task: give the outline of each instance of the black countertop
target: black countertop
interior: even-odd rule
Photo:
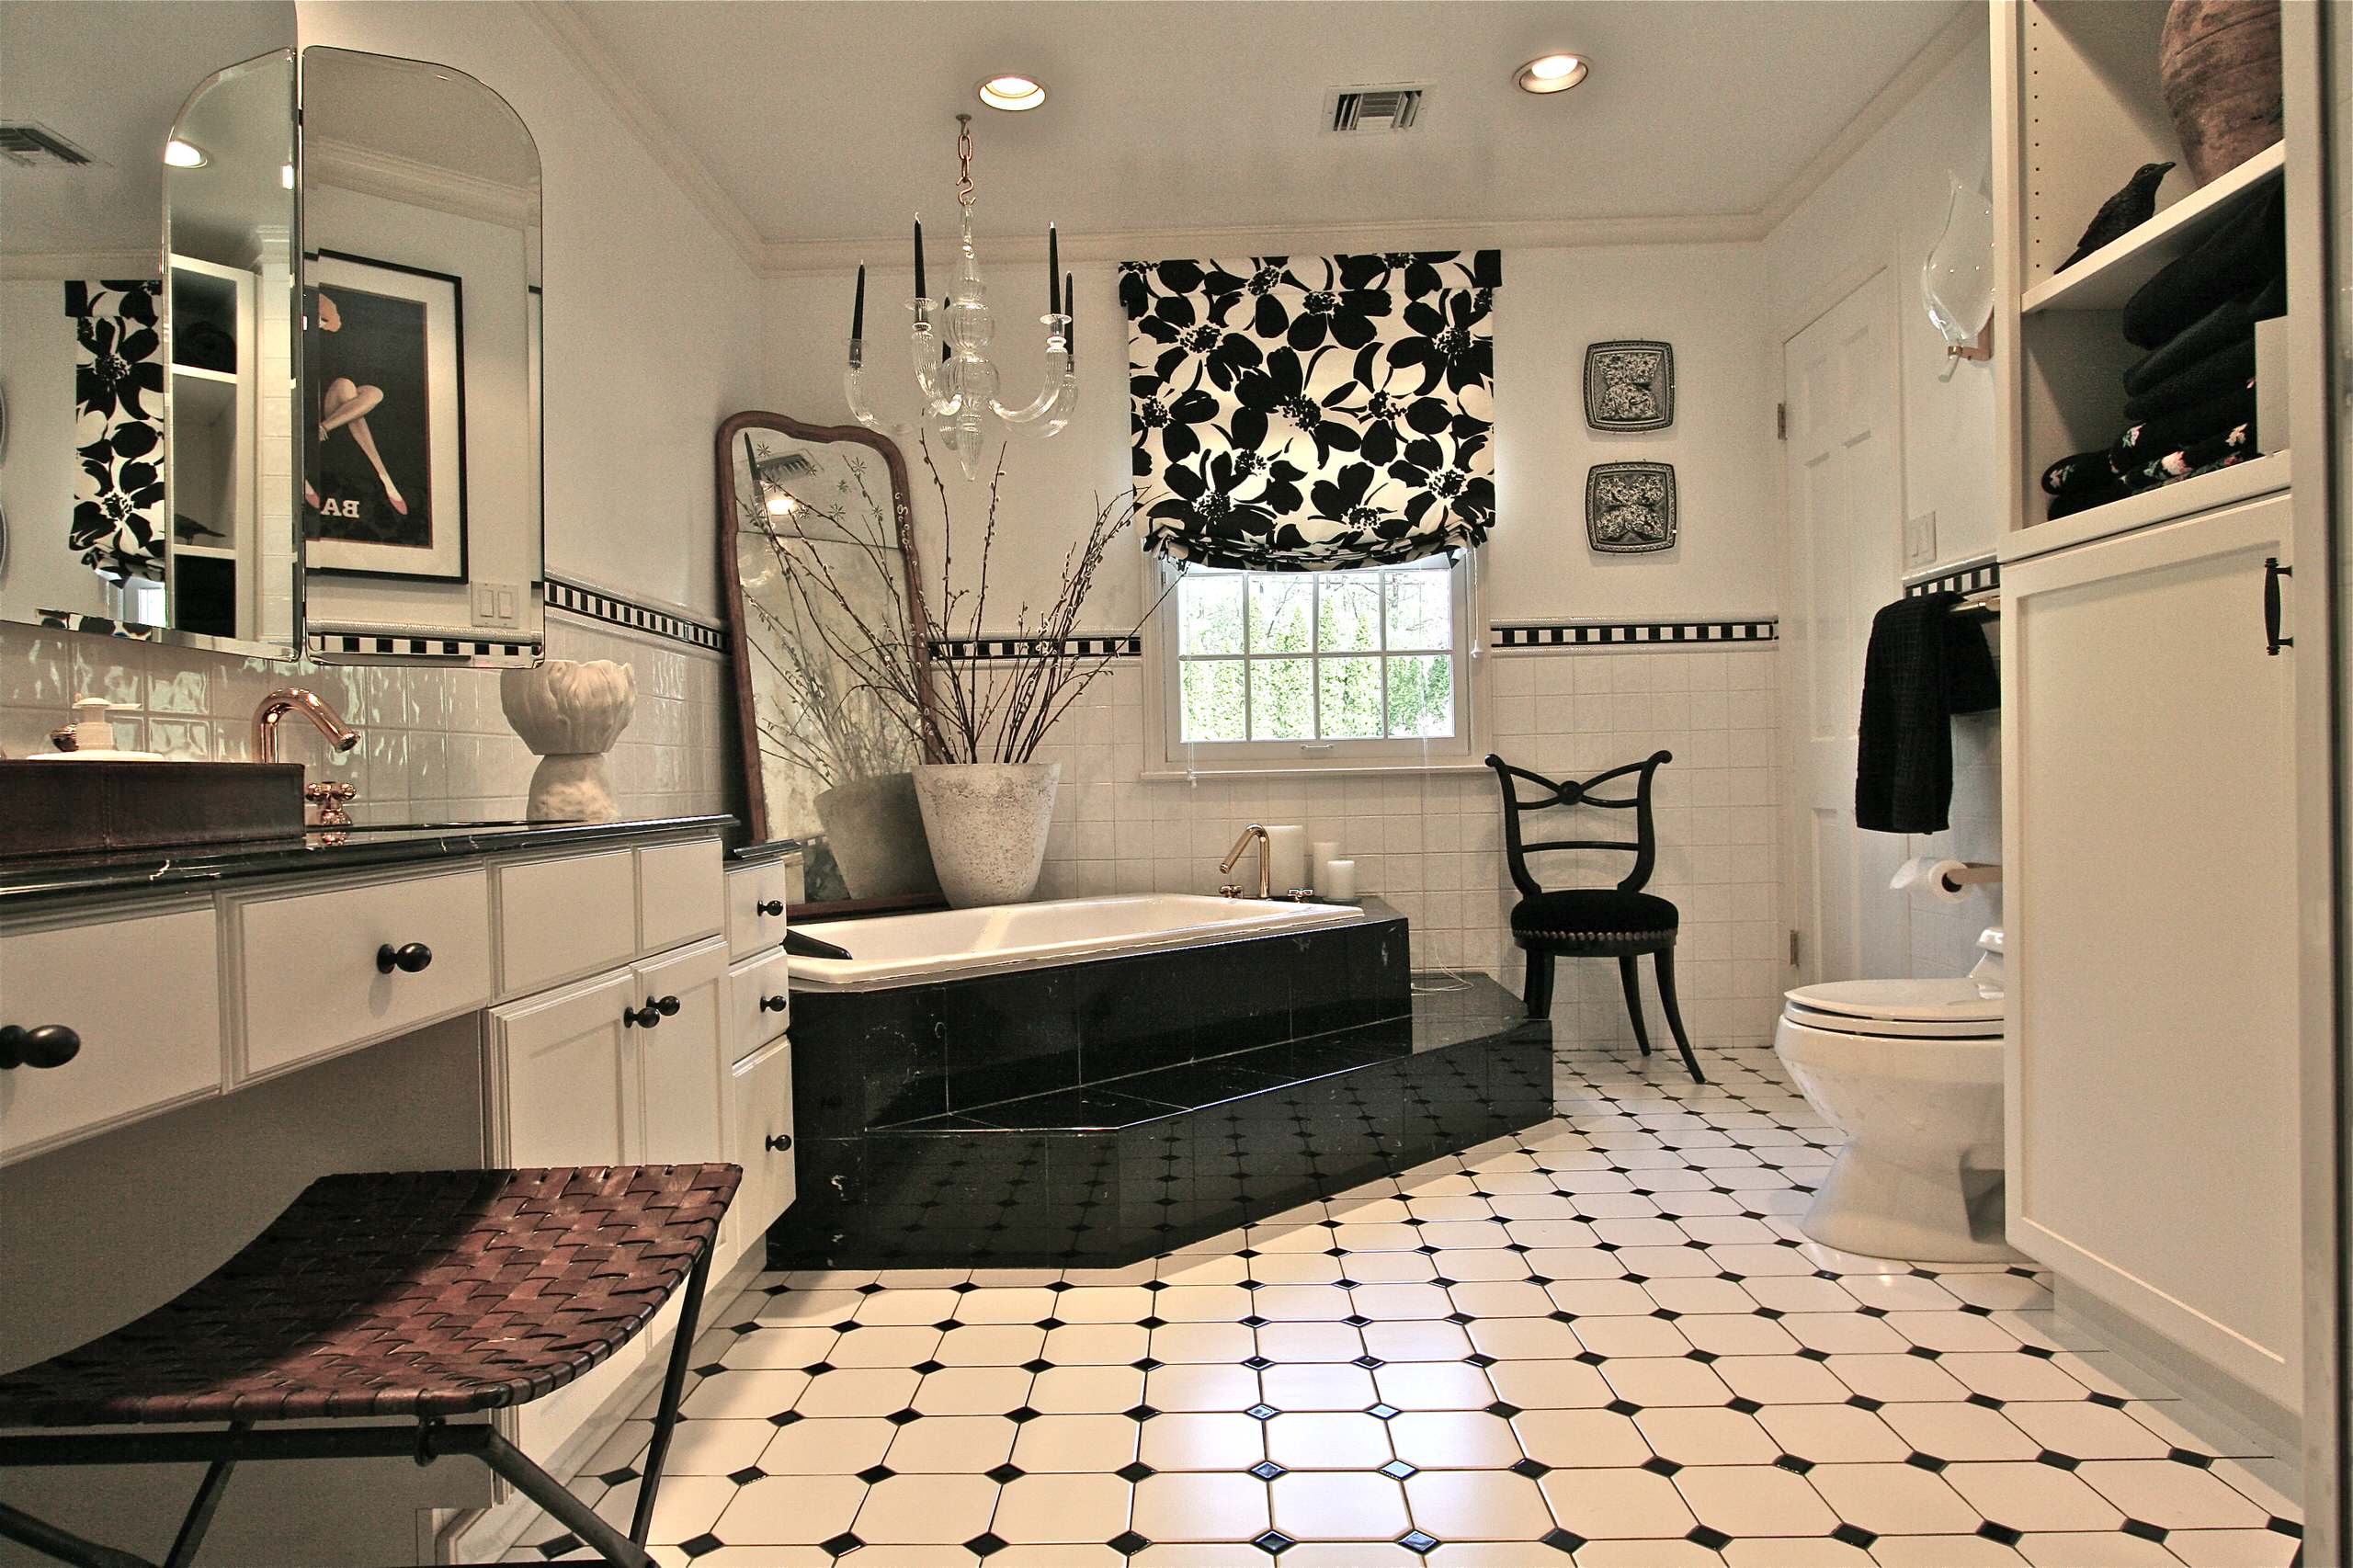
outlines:
[[[370,826],[204,846],[74,852],[0,858],[0,912],[47,902],[155,891],[195,891],[215,883],[279,876],[325,874],[552,847],[585,846],[657,835],[727,829],[735,819],[718,814],[600,823],[496,822]]]

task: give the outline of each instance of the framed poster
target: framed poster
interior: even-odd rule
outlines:
[[[453,276],[323,249],[311,262],[315,327],[311,338],[313,409],[307,421],[304,526],[306,571],[462,581],[466,575],[463,354],[461,279]]]

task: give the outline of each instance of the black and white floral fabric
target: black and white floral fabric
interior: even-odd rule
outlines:
[[[84,563],[110,577],[162,577],[165,548],[164,410],[165,366],[158,322],[159,281],[70,281],[64,284],[66,314],[73,319],[79,348],[75,371],[77,483],[68,541]]]
[[[1320,570],[1401,562],[1482,543],[1494,519],[1492,302],[1501,277],[1499,251],[1255,258],[1240,264],[1187,260],[1123,263],[1120,289],[1130,324],[1133,472],[1145,498],[1145,548],[1185,562],[1257,570]]]

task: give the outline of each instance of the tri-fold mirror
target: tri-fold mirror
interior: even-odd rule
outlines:
[[[0,620],[320,662],[419,661],[494,665],[537,663],[545,644],[540,425],[540,169],[533,138],[506,102],[472,77],[446,66],[295,42],[292,6],[244,0],[199,6],[62,2],[0,6]]]

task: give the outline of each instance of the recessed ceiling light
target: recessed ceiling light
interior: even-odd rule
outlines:
[[[1548,94],[1564,91],[1580,84],[1588,74],[1589,62],[1581,55],[1566,52],[1554,52],[1537,57],[1520,67],[1514,79],[1520,88],[1532,94]]]
[[[167,141],[164,162],[170,167],[187,169],[201,168],[209,163],[208,155],[194,143],[176,138]]]
[[[789,494],[776,493],[768,496],[766,504],[767,512],[773,517],[790,517],[799,510],[799,502]]]
[[[1018,112],[1035,108],[1046,101],[1046,90],[1042,84],[1024,75],[1007,74],[996,75],[983,81],[978,86],[978,95],[984,105],[1000,110]]]

